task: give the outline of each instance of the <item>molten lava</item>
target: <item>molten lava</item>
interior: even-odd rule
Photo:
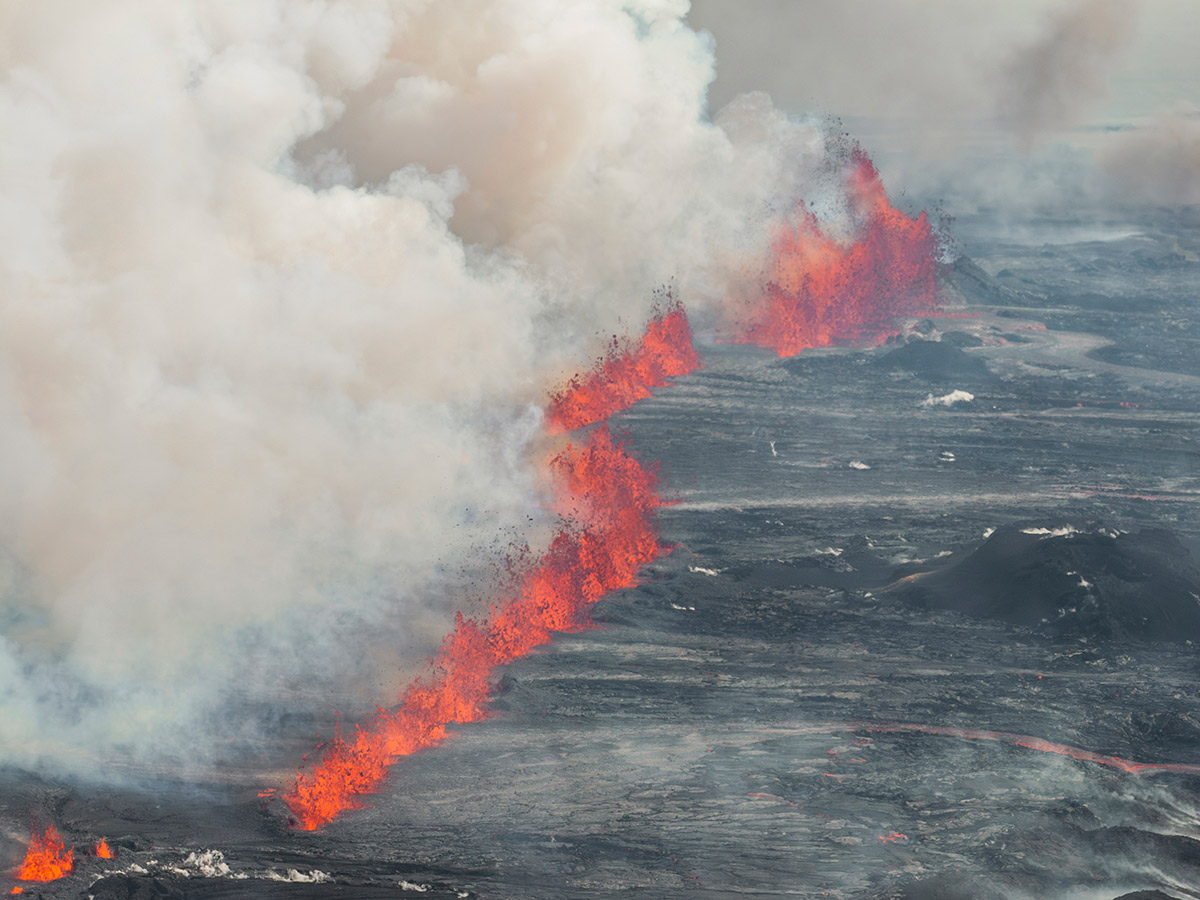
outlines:
[[[857,238],[847,246],[825,233],[814,215],[802,203],[797,211],[794,225],[781,228],[774,239],[771,277],[758,301],[752,302],[740,325],[740,336],[735,340],[775,350],[780,356],[791,356],[809,348],[854,341],[878,342],[894,330],[897,318],[931,312],[937,305],[935,262],[938,243],[925,212],[912,219],[890,204],[876,169],[864,151],[855,150],[848,180],[848,197],[859,225]]]
[[[557,502],[567,521],[542,556],[520,576],[514,595],[493,607],[488,618],[480,622],[460,616],[439,650],[428,676],[409,685],[398,707],[382,712],[348,737],[339,732],[310,772],[299,774],[284,798],[300,828],[315,830],[346,809],[358,806],[360,797],[376,790],[386,777],[387,767],[399,758],[443,741],[449,724],[473,722],[485,717],[497,667],[520,657],[549,640],[553,631],[571,630],[584,625],[588,608],[608,592],[634,584],[637,570],[660,553],[654,514],[661,503],[656,491],[657,476],[653,468],[642,466],[604,428],[594,431],[583,446],[569,446],[550,463],[557,483]]]
[[[31,842],[24,861],[16,874],[18,880],[44,882],[55,880],[70,874],[73,870],[72,848],[66,848],[62,839],[55,828],[51,824],[41,837],[34,837]]]
[[[105,839],[101,839],[96,845],[93,852],[95,857],[99,858],[108,859],[115,858],[115,853]]]
[[[298,827],[316,830],[344,811],[361,805],[361,797],[376,791],[386,777],[388,767],[398,759],[446,739],[448,725],[484,719],[495,681],[495,669],[549,641],[553,632],[580,628],[587,623],[589,607],[610,592],[634,584],[638,570],[661,553],[655,515],[662,502],[657,493],[657,469],[640,464],[604,427],[593,431],[582,445],[570,445],[550,461],[556,508],[564,523],[542,556],[521,569],[509,596],[495,604],[482,622],[458,615],[452,631],[444,638],[427,675],[410,684],[397,707],[382,711],[348,737],[339,728],[315,765],[299,774],[283,796]],[[577,376],[551,403],[548,419],[553,429],[569,430],[597,421],[645,396],[668,377],[683,374],[698,366],[686,315],[677,302],[655,317],[637,346],[614,343],[613,350],[588,377]]]
[[[564,389],[552,396],[546,415],[548,429],[553,433],[561,433],[599,422],[649,396],[652,388],[664,386],[669,378],[689,373],[698,367],[699,361],[693,347],[690,323],[682,306],[676,301],[651,320],[642,339],[635,345],[614,337],[608,353],[589,374],[575,376]]]

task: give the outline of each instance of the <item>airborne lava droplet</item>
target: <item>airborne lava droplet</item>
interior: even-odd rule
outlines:
[[[72,848],[68,849],[52,824],[41,837],[35,836],[30,843],[24,862],[15,875],[19,880],[28,881],[44,882],[55,880],[70,874],[73,870]]]
[[[855,149],[848,181],[848,192],[852,208],[861,222],[856,240],[845,245],[824,232],[817,219],[803,204],[797,209],[794,226],[781,228],[775,239],[770,281],[743,319],[737,341],[775,350],[779,356],[793,356],[805,349],[852,341],[879,342],[893,330],[898,317],[931,313],[937,306],[935,259],[939,243],[924,211],[913,219],[890,204],[876,168],[863,150]]]

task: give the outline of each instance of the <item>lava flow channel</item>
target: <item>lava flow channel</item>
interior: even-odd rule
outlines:
[[[1026,735],[985,730],[914,724],[868,726],[870,731],[884,733],[894,733],[905,732],[954,737],[967,740],[979,740],[1006,743],[1023,748],[1057,755],[1119,769],[1128,773],[1170,772],[1179,774],[1200,775],[1200,765],[1181,763],[1144,763],[1099,753]]]
[[[651,395],[651,389],[667,385],[667,379],[694,371],[700,364],[694,349],[690,324],[682,306],[676,301],[651,319],[642,340],[634,347],[614,336],[608,353],[590,373],[576,375],[563,390],[553,396],[546,412],[547,428],[552,433],[563,433],[605,420],[613,414]]]
[[[460,615],[435,656],[428,675],[410,684],[397,707],[383,711],[348,735],[339,730],[310,770],[300,772],[283,798],[297,827],[314,831],[347,809],[361,806],[363,796],[375,792],[386,778],[388,767],[400,758],[443,741],[451,724],[473,722],[485,718],[495,679],[494,670],[550,640],[553,632],[574,630],[586,624],[589,607],[609,592],[634,584],[638,570],[661,553],[655,513],[662,503],[658,495],[656,467],[641,464],[603,427],[594,430],[581,445],[571,444],[549,463],[555,486],[555,504],[565,522],[544,554],[522,573],[511,596],[495,604],[482,622]],[[665,331],[690,337],[681,308],[651,322],[646,341],[659,342]],[[638,396],[623,381],[612,388],[619,397],[603,407],[611,411],[622,408]],[[626,371],[611,356],[601,364],[600,371]],[[598,385],[584,378],[576,383],[596,393]],[[638,348],[629,349],[630,357],[639,357]]]
[[[740,324],[737,342],[750,343],[776,351],[780,357],[796,355],[805,349],[849,342],[878,342],[894,331],[897,318],[933,312],[937,308],[936,265],[938,241],[924,211],[913,219],[890,204],[876,168],[863,150],[855,149],[848,178],[848,196],[853,215],[860,224],[855,241],[843,244],[823,231],[816,217],[802,203],[796,212],[794,225],[781,227],[775,236],[770,275],[760,297],[751,303]]]
[[[25,859],[16,873],[17,879],[22,881],[47,882],[61,878],[73,872],[73,848],[67,848],[54,826],[50,825],[40,837],[34,836],[27,851]],[[20,887],[14,889],[13,893],[21,893]]]

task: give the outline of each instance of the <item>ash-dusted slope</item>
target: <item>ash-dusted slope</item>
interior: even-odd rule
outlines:
[[[1071,526],[1053,527],[1010,525],[997,529],[980,547],[956,564],[928,573],[912,575],[896,583],[890,591],[917,607],[954,610],[967,615],[998,619],[1052,633],[1095,638],[1136,638],[1171,641],[1200,640],[1200,572],[1190,554],[1174,534],[1164,529],[1147,529],[1127,534],[1100,528],[1080,532]]]
[[[982,359],[963,350],[957,345],[963,342],[961,337],[956,337],[949,341],[914,340],[897,347],[875,361],[875,365],[884,370],[906,372],[934,381],[949,379],[974,384],[992,378],[987,366]]]

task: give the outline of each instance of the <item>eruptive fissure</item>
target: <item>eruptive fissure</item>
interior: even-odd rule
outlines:
[[[61,878],[71,873],[74,867],[73,856],[73,848],[67,848],[62,838],[54,826],[50,824],[41,836],[33,836],[24,860],[16,873],[17,879],[22,881],[47,882]],[[19,885],[12,893],[21,893]]]
[[[659,505],[656,468],[639,463],[603,426],[555,456],[551,463],[563,525],[542,557],[520,574],[512,596],[496,603],[482,621],[459,615],[424,676],[410,685],[395,708],[382,711],[348,735],[339,727],[312,767],[302,770],[283,796],[297,828],[316,830],[378,789],[396,760],[446,739],[448,726],[485,718],[497,668],[549,641],[553,632],[571,630],[586,622],[588,608],[607,593],[634,584],[638,569],[661,553],[654,516]],[[775,245],[775,276],[738,340],[768,347],[783,355],[844,340],[882,337],[899,316],[932,309],[935,305],[934,234],[924,214],[912,219],[891,206],[870,158],[857,149],[848,181],[851,205],[862,224],[858,241],[846,247],[822,233],[815,217],[802,207],[796,229],[781,231]],[[616,339],[590,373],[577,375],[550,399],[546,412],[546,431],[556,435],[599,423],[651,394],[651,390],[699,367],[687,314],[680,302],[671,299],[652,319],[637,343]]]
[[[875,166],[862,148],[855,148],[847,181],[848,200],[859,231],[854,241],[845,244],[826,233],[817,218],[802,202],[796,211],[793,224],[780,226],[775,237],[769,278],[760,297],[750,302],[735,340],[774,350],[780,356],[793,356],[806,349],[850,342],[878,342],[893,332],[900,317],[930,313],[937,308],[936,271],[937,238],[925,212],[913,218],[891,205]]]
[[[641,341],[633,345],[614,336],[607,355],[589,373],[576,375],[567,386],[552,397],[546,412],[547,427],[553,433],[566,432],[598,422],[650,395],[652,389],[666,385],[669,378],[691,372],[699,366],[699,359],[694,349],[690,324],[684,309],[677,301],[673,301],[651,320]]]
[[[298,828],[316,830],[381,786],[389,766],[402,757],[443,741],[451,724],[477,721],[486,716],[497,668],[549,641],[553,632],[573,630],[586,622],[589,607],[610,592],[634,584],[639,568],[661,553],[655,517],[659,505],[656,466],[640,464],[603,425],[554,456],[549,465],[555,486],[555,505],[564,522],[543,555],[519,575],[513,595],[496,603],[482,622],[460,615],[439,649],[427,675],[411,683],[396,708],[382,711],[348,735],[339,729],[310,770],[299,773],[284,799]],[[597,421],[645,396],[667,376],[682,374],[697,365],[685,312],[677,304],[653,319],[637,346],[615,347],[590,377],[575,379],[552,403],[551,428],[566,429]]]

